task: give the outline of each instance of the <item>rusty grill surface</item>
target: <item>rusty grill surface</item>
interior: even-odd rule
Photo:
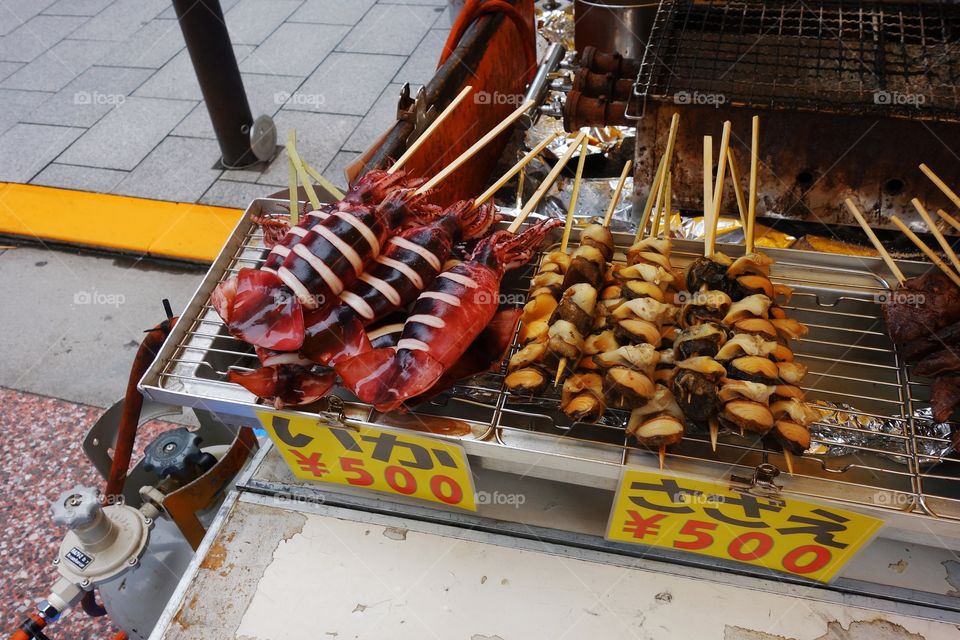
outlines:
[[[924,441],[935,441],[939,448],[947,441],[922,435],[917,411],[929,406],[929,387],[923,379],[914,379],[889,341],[879,309],[890,285],[870,270],[880,269],[879,260],[785,251],[769,251],[776,260],[772,280],[794,287],[794,296],[784,309],[811,329],[808,335],[793,346],[797,359],[810,369],[804,384],[809,401],[821,400],[855,406],[849,413],[858,419],[881,418],[896,426],[899,433],[880,434],[868,444],[850,445],[848,454],[839,457],[805,456],[796,459],[796,475],[779,477],[786,493],[949,521],[960,520],[960,459],[925,454]],[[551,470],[549,477],[613,488],[623,465],[657,469],[657,454],[637,446],[625,433],[626,411],[610,409],[600,424],[573,423],[560,411],[558,390],[536,398],[514,396],[503,388],[502,370],[466,381],[407,416],[378,413],[341,390],[334,391],[346,401],[346,415],[352,423],[396,427],[440,420],[468,426],[468,434],[460,438],[467,452],[492,468],[532,476]],[[139,387],[153,400],[200,408],[216,413],[227,423],[258,425],[254,410],[270,409],[246,390],[226,380],[228,369],[250,370],[259,364],[250,346],[230,336],[208,301],[212,288],[244,267],[259,267],[265,255],[262,235],[252,216],[280,214],[281,201],[256,200],[246,212]],[[667,451],[668,470],[726,482],[732,473],[749,476],[753,468],[766,461],[784,469],[783,457],[736,433],[721,433],[717,452],[711,452],[708,434],[688,431],[682,443]],[[507,299],[523,303],[535,263],[505,279],[503,291]],[[675,265],[685,266],[702,251],[702,244],[676,241],[672,258]],[[633,237],[617,233],[617,246],[626,247]],[[858,430],[848,426],[835,428],[834,434]],[[903,263],[908,275],[919,264]],[[720,247],[735,256],[738,247]]]
[[[817,2],[763,1],[665,0],[658,11],[635,89],[640,104],[646,99],[687,104],[715,104],[756,108],[797,109],[858,115],[871,114],[929,120],[960,121],[960,4],[939,2],[904,3],[840,1]]]

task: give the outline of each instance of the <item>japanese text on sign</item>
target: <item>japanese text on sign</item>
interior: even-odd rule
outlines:
[[[262,411],[256,413],[295,476],[303,479],[366,488],[377,491],[427,500],[474,511],[476,506],[471,473],[463,449],[455,444],[413,434],[395,432],[364,426],[355,429],[332,424],[321,424],[313,417]]]
[[[821,582],[830,581],[848,560],[865,544],[882,524],[881,520],[853,512],[790,499],[766,498],[732,490],[722,485],[668,476],[659,473],[625,469],[608,525],[607,539],[687,551],[718,558],[729,559],[786,572]]]

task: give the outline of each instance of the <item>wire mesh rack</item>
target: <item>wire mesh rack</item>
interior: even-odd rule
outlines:
[[[954,3],[829,0],[825,2],[775,1],[664,0],[657,14],[635,88],[638,104],[648,99],[680,104],[811,110],[855,115],[868,114],[960,122],[960,5]]]
[[[913,379],[886,334],[879,308],[890,289],[888,283],[873,273],[878,260],[771,249],[775,262],[771,279],[791,286],[795,294],[784,308],[810,330],[794,347],[796,359],[810,368],[803,386],[811,403],[829,403],[840,408],[840,417],[818,427],[813,448],[820,452],[795,459],[795,474],[779,478],[787,493],[896,512],[960,521],[960,460],[949,455],[949,438],[932,434],[923,413],[929,410],[929,387],[922,379]],[[341,390],[335,392],[346,400],[346,415],[352,422],[386,427],[413,427],[442,434],[457,432],[469,454],[480,456],[493,467],[536,476],[538,468],[605,470],[604,479],[614,482],[623,464],[656,467],[657,455],[634,444],[624,430],[628,412],[610,408],[599,424],[572,422],[559,410],[559,393],[552,390],[537,398],[516,396],[503,389],[503,370],[471,378],[405,416],[378,413]],[[228,369],[254,369],[259,363],[249,346],[230,336],[208,301],[213,287],[245,267],[258,267],[264,258],[263,236],[251,217],[281,213],[280,201],[257,200],[248,210],[198,290],[154,364],[141,381],[141,389],[153,400],[207,409],[227,422],[256,424],[254,409],[270,409],[241,387],[225,380]],[[711,450],[708,434],[692,431],[666,453],[668,468],[714,480],[728,480],[732,471],[747,472],[765,461],[783,468],[781,455],[735,433],[721,433],[716,453]],[[510,275],[502,286],[509,299],[522,304],[535,263]],[[697,256],[697,243],[678,241],[671,256],[676,266],[683,266]],[[622,234],[616,240],[625,248],[631,239]],[[518,463],[517,452],[528,454]],[[726,247],[735,256],[737,247]]]

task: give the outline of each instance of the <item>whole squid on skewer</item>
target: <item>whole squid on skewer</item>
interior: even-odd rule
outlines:
[[[300,348],[304,338],[304,310],[313,310],[335,305],[345,287],[353,283],[378,256],[391,231],[405,220],[434,218],[439,209],[427,203],[424,196],[409,190],[395,190],[376,206],[346,202],[316,223],[292,248],[277,269],[241,269],[235,277],[218,285],[211,296],[211,302],[232,334],[256,346],[282,351],[292,351]]]
[[[406,322],[397,349],[376,349],[341,362],[335,367],[343,382],[357,397],[384,412],[400,408],[406,401],[427,391],[454,365],[489,324],[497,312],[500,282],[505,271],[519,266],[528,261],[551,230],[563,222],[556,220],[543,220],[516,236],[507,232],[498,232],[482,240],[468,259],[441,273],[431,286],[420,294]]]
[[[339,359],[353,356],[371,349],[363,328],[413,302],[441,271],[455,244],[465,240],[473,240],[486,235],[499,218],[493,205],[474,206],[473,200],[464,200],[451,205],[436,219],[428,224],[410,229],[390,238],[382,254],[355,282],[340,294],[341,305],[334,307],[326,307],[306,314],[305,338],[300,353],[317,363],[335,365]]]

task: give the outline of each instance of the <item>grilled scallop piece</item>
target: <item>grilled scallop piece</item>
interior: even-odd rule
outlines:
[[[766,337],[771,340],[775,340],[778,336],[777,329],[771,321],[763,318],[748,318],[737,321],[733,325],[733,329],[735,333],[744,333],[754,335],[761,335]]]
[[[554,322],[549,328],[547,345],[549,357],[558,361],[562,358],[575,362],[580,358],[584,344],[583,336],[571,322],[562,319]]]
[[[508,365],[508,372],[512,372],[516,370],[532,366],[542,365],[546,359],[547,351],[548,348],[546,342],[531,342],[511,356]]]
[[[582,244],[574,251],[570,266],[564,276],[563,285],[564,291],[575,284],[586,283],[598,287],[603,283],[606,265],[606,260],[602,251],[596,247]]]
[[[627,261],[628,265],[635,264],[641,260],[636,257],[650,252],[664,256],[669,256],[672,246],[670,239],[664,238],[659,238],[649,237],[639,241],[630,247],[627,252]]]
[[[613,255],[614,247],[614,239],[612,233],[609,228],[602,225],[603,224],[593,224],[587,225],[581,233],[580,243],[597,249],[601,254],[605,262],[610,261]]]
[[[746,399],[766,405],[770,403],[770,397],[775,393],[776,387],[760,383],[741,380],[727,379],[723,379],[718,395],[720,402],[723,403],[738,399]]]
[[[783,399],[789,399],[793,398],[801,401],[805,401],[805,392],[795,385],[783,384],[778,384],[775,388],[775,397]]]
[[[769,276],[770,268],[774,261],[767,255],[759,252],[755,252],[736,259],[728,268],[726,274],[728,278],[736,278],[744,274],[753,274]]]
[[[604,380],[604,390],[609,398],[613,400],[622,400],[627,407],[633,407],[641,405],[654,394],[655,388],[654,383],[646,373],[623,366],[614,366],[607,370]]]
[[[775,418],[779,420],[788,420],[804,426],[814,423],[822,417],[818,410],[795,398],[776,400],[770,406],[771,411]]]
[[[805,426],[788,420],[777,420],[768,435],[768,439],[784,450],[792,453],[796,455],[801,455],[811,447],[811,438],[809,429]]]
[[[761,294],[765,295],[771,299],[775,297],[776,292],[773,284],[767,276],[755,274],[747,274],[736,278],[736,288],[732,296],[741,298],[756,294]]]
[[[624,298],[631,299],[648,297],[661,302],[666,302],[666,293],[661,287],[654,283],[638,279],[624,281],[620,287],[620,291]]]
[[[652,298],[646,298],[638,298],[627,301],[612,311],[612,318],[616,321],[627,319],[638,319],[647,321],[659,326],[665,324],[674,322],[676,314],[676,306],[659,302]]]
[[[772,303],[771,299],[765,295],[761,294],[754,294],[746,297],[732,304],[723,319],[723,323],[730,326],[740,320],[751,318],[767,318],[769,309]]]
[[[762,434],[768,433],[774,424],[774,419],[769,407],[758,402],[744,399],[736,399],[724,404],[720,417],[720,421],[730,427]]]
[[[726,342],[727,336],[723,327],[716,323],[710,322],[704,322],[681,330],[673,342],[677,360],[683,360],[699,356],[716,357],[722,345]]]
[[[807,326],[794,319],[788,318],[775,318],[770,321],[777,331],[778,335],[788,340],[795,340],[800,338],[808,332]]]
[[[541,369],[533,367],[527,367],[513,371],[506,376],[505,383],[507,388],[513,393],[523,395],[535,395],[541,392],[546,388],[548,381],[546,376]]]
[[[565,290],[562,297],[550,320],[551,324],[559,320],[567,321],[573,325],[580,334],[587,334],[592,328],[598,294],[595,287],[587,283],[578,283]]]
[[[654,394],[646,403],[632,411],[627,426],[627,432],[635,437],[642,446],[653,448],[675,444],[681,441],[684,433],[684,415],[674,396],[668,388],[662,385],[657,385]]]
[[[636,280],[641,280],[656,285],[665,291],[674,282],[675,278],[671,271],[657,265],[642,263],[639,263],[620,268],[616,273],[616,277],[621,281]]]
[[[728,366],[728,377],[771,385],[776,385],[779,381],[779,370],[776,363],[766,358],[755,356],[745,356],[732,360]]]
[[[733,261],[722,253],[716,253],[712,259],[704,257],[698,258],[688,266],[685,278],[688,292],[700,291],[704,286],[708,289],[726,291],[731,288],[730,280],[727,276],[727,271]]]
[[[535,275],[531,280],[530,293],[530,297],[533,298],[545,294],[555,298],[559,298],[563,291],[563,282],[564,278],[563,274],[556,272],[542,272]]]
[[[721,290],[708,290],[689,293],[686,301],[681,308],[679,315],[680,326],[683,328],[704,322],[721,320],[726,314],[732,303],[730,296]]]
[[[725,373],[724,367],[709,357],[696,357],[676,363],[677,367],[672,379],[671,388],[676,399],[686,416],[696,422],[704,422],[716,414],[719,407],[718,390],[718,383],[723,377]]]
[[[566,415],[575,421],[588,422],[596,422],[603,414],[605,407],[602,377],[594,373],[582,373],[578,372],[568,377],[564,383],[561,398],[561,408]]]
[[[601,368],[609,368],[615,366],[621,366],[643,372],[649,375],[653,372],[660,359],[660,353],[656,351],[652,345],[646,344],[626,345],[618,348],[594,355],[593,359]]]
[[[650,344],[656,347],[660,346],[662,339],[660,331],[654,323],[648,321],[636,319],[628,319],[617,322],[614,329],[616,338],[620,341],[627,343],[645,343]]]
[[[752,356],[765,357],[776,352],[779,345],[775,342],[762,334],[739,333],[730,338],[719,350],[715,356],[718,361],[725,362],[744,356]]]
[[[794,362],[779,362],[775,364],[777,366],[779,379],[788,384],[797,385],[803,380],[807,372],[807,366]]]

